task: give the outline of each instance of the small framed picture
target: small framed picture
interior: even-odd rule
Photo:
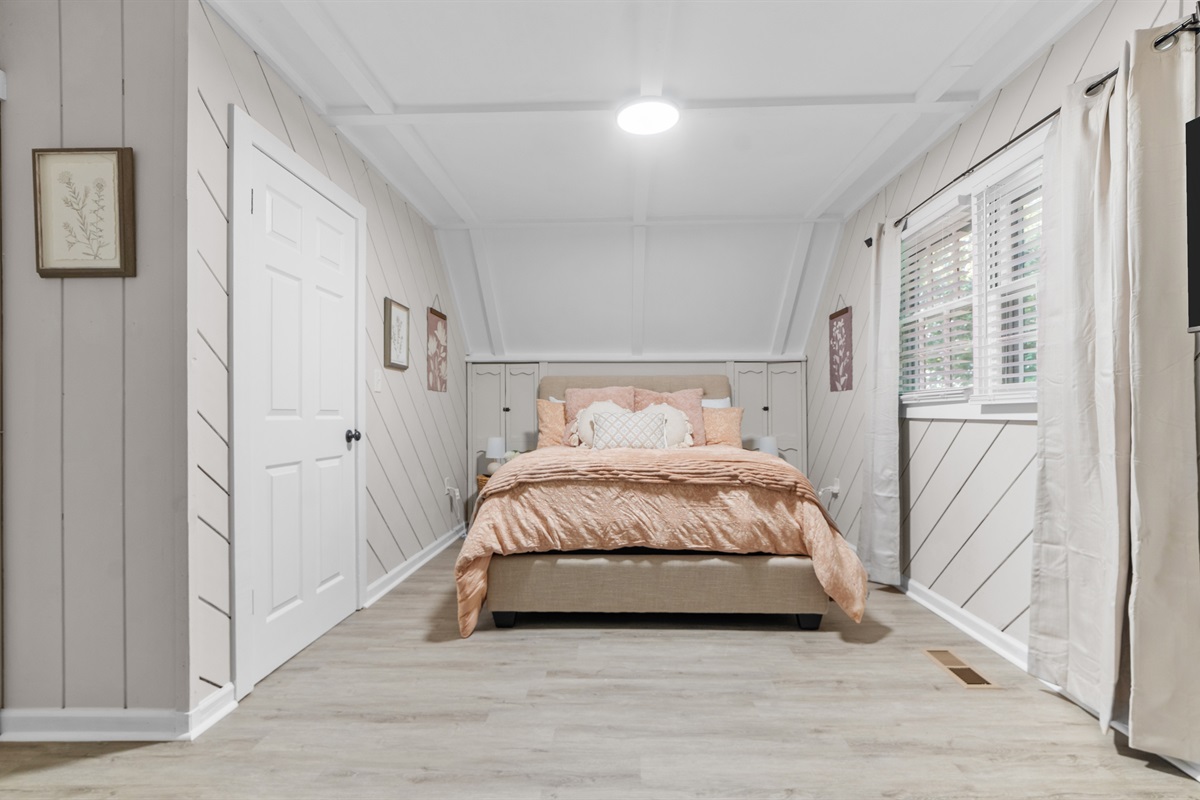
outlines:
[[[47,278],[72,277],[131,277],[136,275],[133,152],[131,147],[115,148],[33,149],[33,166],[37,267],[38,275]]]
[[[384,307],[385,329],[384,333],[385,351],[384,365],[388,368],[403,370],[409,366],[409,308],[385,296]]]

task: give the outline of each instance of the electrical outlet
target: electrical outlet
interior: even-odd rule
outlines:
[[[383,377],[382,370],[378,369],[374,369],[373,374],[373,390],[377,393],[381,392],[383,387]]]

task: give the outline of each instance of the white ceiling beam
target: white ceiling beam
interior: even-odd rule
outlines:
[[[840,197],[866,174],[877,167],[879,161],[889,149],[895,145],[919,120],[920,115],[915,113],[903,113],[890,118],[885,122],[866,145],[808,209],[807,217],[816,218],[825,215]]]
[[[473,254],[472,258],[475,268],[491,352],[495,356],[504,356],[504,350],[492,277],[485,232],[473,230],[469,233]]]
[[[641,73],[641,83],[640,88],[642,96],[662,96],[667,60],[670,48],[670,27],[674,6],[674,2],[660,1],[656,2],[641,3],[637,7],[638,19],[638,56]]]
[[[377,79],[359,56],[357,49],[346,39],[322,4],[314,0],[279,0],[281,5],[346,81],[373,112],[379,114],[391,112],[393,108],[392,100]]]
[[[789,265],[786,283],[780,298],[780,305],[776,322],[774,338],[770,353],[777,355],[783,354],[799,297],[799,289],[802,277],[806,270],[815,225],[809,224],[799,225]]]
[[[440,162],[415,129],[408,125],[389,125],[389,131],[451,208],[468,225],[478,223],[478,217],[467,202],[456,185]]]
[[[255,5],[233,0],[209,0],[209,3],[244,40],[251,43],[256,52],[266,60],[319,114],[324,115],[326,110],[315,89],[302,77],[303,73],[272,44],[273,37],[267,35],[260,21],[252,11],[257,10]]]
[[[382,113],[362,107],[332,107],[325,116],[331,124],[354,126],[385,125],[456,121],[475,121],[492,118],[498,115],[611,115],[617,113],[620,103],[607,102],[567,102],[397,106]],[[687,114],[703,115],[753,111],[824,110],[872,110],[890,112],[909,111],[919,113],[963,114],[976,104],[977,98],[958,95],[936,100],[920,101],[912,94],[899,95],[856,95],[675,100]]]
[[[640,356],[644,351],[645,297],[646,228],[642,225],[633,228],[632,257],[632,275],[631,290],[632,304],[631,327],[631,355]]]
[[[788,330],[781,352],[801,353],[807,358],[807,339],[819,310],[817,306],[837,252],[843,224],[823,224],[815,226],[806,262],[797,291],[796,307],[793,312],[793,319],[807,320],[809,324],[799,331]],[[789,351],[786,342],[794,338],[794,334],[798,334],[798,339]]]
[[[814,218],[787,216],[728,216],[724,217],[696,215],[678,217],[648,218],[640,223],[631,218],[613,218],[601,219],[579,218],[529,220],[507,220],[449,223],[438,225],[441,230],[496,230],[545,228],[648,227],[739,225],[783,225],[837,223],[843,221],[840,216],[825,216]]]

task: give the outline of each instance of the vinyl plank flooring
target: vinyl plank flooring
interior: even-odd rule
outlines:
[[[521,800],[643,798],[999,798],[1037,796],[1084,798],[1200,798],[1200,786],[1155,757],[1129,750],[1122,740],[1102,735],[1091,717],[899,593],[876,588],[860,626],[832,608],[819,632],[800,632],[790,619],[776,616],[526,615],[510,630],[496,630],[487,618],[467,641],[457,636],[452,578],[453,549],[441,555],[369,609],[354,615],[260,683],[233,713],[192,744],[0,744],[0,796],[17,798],[100,797],[206,800],[248,798],[512,798]],[[1000,688],[980,691],[962,689],[921,650],[950,648]]]

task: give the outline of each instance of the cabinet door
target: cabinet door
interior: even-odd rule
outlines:
[[[745,447],[752,449],[757,449],[757,438],[768,434],[768,395],[767,364],[759,362],[746,362],[734,364],[733,397],[733,405],[743,408],[742,434]]]
[[[768,405],[770,409],[768,417],[769,432],[777,437],[780,456],[803,472],[807,469],[805,440],[804,409],[806,398],[804,364],[799,362],[773,363],[768,366]]]
[[[506,448],[510,450],[528,451],[536,448],[538,427],[536,402],[539,379],[539,364],[506,364],[504,409]]]
[[[469,392],[469,466],[477,474],[484,471],[487,461],[485,455],[488,437],[505,436],[504,413],[504,388],[505,366],[501,364],[473,364],[471,368]]]

